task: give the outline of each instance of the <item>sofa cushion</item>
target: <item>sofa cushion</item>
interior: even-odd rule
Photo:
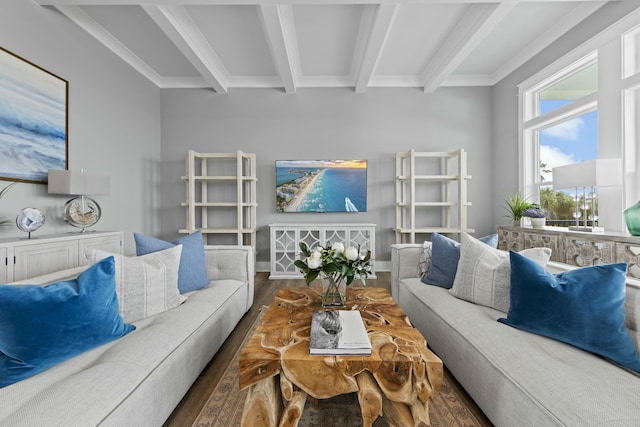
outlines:
[[[0,387],[4,387],[39,373],[65,360],[91,349],[119,338],[134,330],[135,326],[124,323],[118,309],[118,301],[115,289],[115,260],[110,257],[89,268],[76,278],[44,286],[36,285],[0,285],[0,369]]]
[[[177,239],[171,242],[168,242],[138,233],[134,233],[134,237],[136,244],[136,254],[139,256],[165,249],[181,244],[183,247],[180,263],[178,277],[178,286],[181,294],[191,291],[200,289],[208,285],[210,280],[207,274],[204,250],[204,244],[201,231],[199,230],[191,234]]]
[[[511,303],[507,317],[498,320],[511,326],[561,341],[602,356],[635,371],[640,373],[640,358],[636,347],[625,325],[625,300],[626,264],[622,263],[601,265],[585,267],[554,275],[535,263],[516,253],[511,252]]]
[[[449,291],[453,296],[471,302],[494,308],[506,313],[509,308],[510,298],[510,261],[508,252],[492,248],[463,232],[461,240],[460,258],[453,286]],[[546,266],[551,256],[551,250],[547,248],[530,248],[519,252],[524,256],[531,259],[542,266]]]
[[[111,256],[115,259],[116,291],[118,296],[120,312],[125,322],[130,323],[162,312],[182,304],[187,299],[178,291],[178,272],[183,246],[179,245],[167,249],[136,257],[131,257],[95,249],[88,252],[87,257],[92,263]]]
[[[448,289],[452,287],[455,277],[460,256],[460,244],[454,240],[435,232],[432,235],[432,254],[431,265],[426,275],[422,280],[424,283],[441,287]],[[482,237],[478,240],[494,248],[497,247],[498,238],[497,234],[494,234]]]

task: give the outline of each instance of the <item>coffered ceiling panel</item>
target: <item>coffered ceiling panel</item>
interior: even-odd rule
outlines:
[[[272,88],[294,94],[301,87],[347,87],[362,93],[373,87],[410,87],[431,92],[442,86],[489,86],[498,82],[608,2],[599,0],[380,0],[376,3],[363,0],[252,0],[106,0],[34,0],[39,4],[56,8],[160,88],[207,88],[223,94],[236,88]]]

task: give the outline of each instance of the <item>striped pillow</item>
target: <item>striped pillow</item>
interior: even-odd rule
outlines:
[[[120,314],[126,323],[131,323],[162,312],[177,306],[184,302],[187,298],[178,292],[178,271],[182,248],[182,244],[167,249],[136,257],[129,257],[96,249],[88,251],[87,258],[93,263],[110,256],[115,257],[116,291],[118,297]]]

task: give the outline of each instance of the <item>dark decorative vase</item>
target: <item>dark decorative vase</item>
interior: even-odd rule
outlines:
[[[633,206],[629,208],[624,211],[624,216],[629,233],[634,236],[640,236],[640,201]]]

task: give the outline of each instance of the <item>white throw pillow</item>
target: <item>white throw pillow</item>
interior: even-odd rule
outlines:
[[[137,257],[130,257],[95,249],[87,252],[87,257],[92,264],[109,256],[114,256],[116,275],[116,292],[118,297],[120,313],[125,323],[131,323],[175,307],[184,302],[187,298],[180,294],[178,290],[178,272],[182,248],[182,244],[171,248]]]
[[[510,260],[508,252],[492,248],[463,232],[461,239],[461,247],[460,258],[453,286],[449,291],[455,297],[474,303],[490,307],[506,313],[510,304]],[[522,255],[545,267],[551,256],[551,248],[531,248],[518,252]]]

